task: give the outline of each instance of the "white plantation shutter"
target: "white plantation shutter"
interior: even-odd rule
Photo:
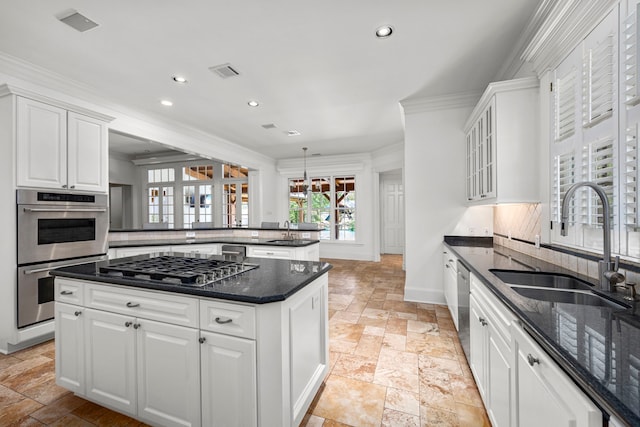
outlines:
[[[554,161],[554,177],[553,188],[552,211],[552,220],[560,222],[561,218],[561,204],[564,196],[572,184],[573,185],[576,181],[576,164],[574,152],[565,153],[565,154],[555,156]],[[571,206],[573,209],[574,201],[571,201]],[[569,222],[573,222],[571,218]],[[572,214],[570,218],[574,217]]]
[[[626,129],[626,134],[623,158],[624,166],[623,187],[623,223],[634,231],[640,222],[638,217],[639,213],[638,206],[638,197],[637,193],[638,173],[639,169],[638,164],[638,147],[637,143],[638,129],[638,123]]]
[[[609,34],[604,39],[599,41],[594,47],[585,50],[583,60],[583,96],[582,100],[583,110],[583,125],[587,127],[591,126],[611,116],[613,111],[614,75],[613,77],[614,65],[613,35]]]
[[[580,200],[580,207],[576,221],[589,226],[601,226],[603,222],[603,214],[611,215],[616,210],[616,193],[617,189],[616,180],[617,147],[614,138],[605,138],[586,145],[583,150],[583,174],[584,180],[592,182],[602,187],[606,194],[609,200],[611,212],[604,213],[602,209],[602,205],[596,193],[592,191],[583,191]]]
[[[624,73],[624,100],[627,105],[635,105],[640,101],[639,84],[638,61],[638,44],[637,40],[638,34],[638,12],[634,9],[628,17],[622,22],[622,49]]]
[[[561,141],[571,136],[575,133],[576,85],[576,70],[572,69],[565,75],[556,79],[555,98],[555,141]]]

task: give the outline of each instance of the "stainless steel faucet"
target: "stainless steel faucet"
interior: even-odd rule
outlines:
[[[284,222],[284,226],[286,226],[287,230],[285,237],[286,240],[293,240],[290,230],[290,222],[289,220],[285,220]]]
[[[572,185],[566,193],[562,201],[561,220],[561,236],[567,236],[568,230],[568,219],[569,201],[573,196],[577,189],[584,186],[589,187],[594,190],[599,197],[603,207],[603,258],[599,263],[599,277],[601,290],[612,292],[616,290],[615,285],[624,281],[626,276],[618,272],[619,264],[619,256],[616,256],[614,262],[611,261],[610,210],[609,201],[603,188],[596,184],[591,182],[582,182]]]

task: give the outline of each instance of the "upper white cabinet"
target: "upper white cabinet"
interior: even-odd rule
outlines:
[[[479,203],[500,203],[533,202],[540,201],[536,177],[539,172],[537,167],[538,103],[538,92],[539,84],[537,78],[524,78],[514,80],[490,83],[465,125],[466,141],[466,197],[468,202]]]
[[[105,121],[30,99],[18,96],[17,101],[17,186],[104,192],[108,192],[108,146],[107,125]]]

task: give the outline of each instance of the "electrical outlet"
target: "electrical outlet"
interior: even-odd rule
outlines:
[[[509,230],[508,233],[508,240],[511,240],[512,239],[511,230]]]
[[[489,229],[487,228],[484,229],[484,234],[485,236],[489,236]]]
[[[540,247],[540,237],[539,235],[535,235],[535,247],[539,249]]]
[[[302,239],[309,239],[311,235],[310,232],[302,232],[301,235]]]
[[[196,232],[192,231],[187,231],[186,234],[186,238],[195,238],[196,236]]]
[[[255,230],[252,230],[251,233],[251,237],[259,237],[259,232]]]

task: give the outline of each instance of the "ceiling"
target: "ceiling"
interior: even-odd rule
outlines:
[[[0,7],[0,52],[36,65],[101,93],[105,99],[172,123],[178,123],[221,137],[276,159],[299,157],[303,146],[309,147],[309,153],[322,155],[370,152],[403,141],[403,124],[399,101],[409,97],[426,97],[482,91],[489,82],[495,80],[513,50],[520,35],[538,5],[540,0],[339,0],[328,0],[313,3],[297,0],[238,0],[234,1],[194,0],[187,2],[155,0],[49,0],[3,1]],[[81,33],[56,19],[74,9],[100,25]],[[228,62],[240,75],[223,80],[208,68]],[[383,24],[393,25],[394,33],[388,39],[377,39],[373,32]],[[176,75],[185,76],[189,83],[179,84],[171,79]],[[161,106],[161,99],[172,100],[173,107]],[[259,107],[249,107],[248,100],[259,101]],[[287,136],[289,130],[297,130],[301,135]],[[274,129],[261,127],[273,123]]]

